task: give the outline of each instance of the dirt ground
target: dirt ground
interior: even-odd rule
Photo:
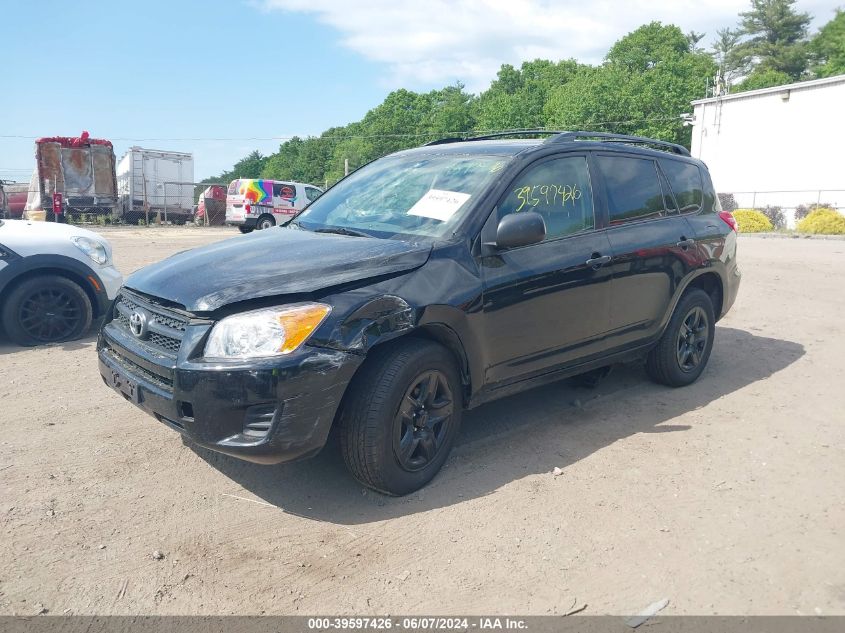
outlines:
[[[175,433],[108,390],[97,373],[94,335],[75,343],[25,350],[0,340],[0,541],[0,614],[155,614],[449,614],[560,614],[585,605],[588,614],[631,614],[664,597],[670,600],[665,614],[845,614],[845,324],[845,241],[739,238],[743,277],[738,302],[719,326],[710,365],[697,384],[677,391],[650,383],[639,366],[619,367],[593,391],[557,383],[468,412],[460,441],[442,473],[426,489],[403,499],[388,498],[365,490],[347,475],[337,452],[329,449],[307,462],[265,468],[190,448]],[[172,253],[233,235],[229,229],[166,228],[102,231],[113,243],[117,266],[126,274]]]

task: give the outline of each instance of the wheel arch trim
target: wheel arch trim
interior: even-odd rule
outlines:
[[[8,293],[25,280],[38,276],[51,274],[64,277],[72,281],[81,287],[91,302],[93,319],[105,315],[110,303],[107,296],[104,283],[100,277],[94,270],[83,263],[70,257],[59,255],[33,255],[14,259],[5,267],[0,270],[0,301],[4,300]]]

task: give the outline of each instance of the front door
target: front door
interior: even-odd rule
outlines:
[[[527,167],[514,181],[500,202],[490,221],[496,224],[507,214],[534,211],[543,216],[547,231],[545,240],[537,244],[499,251],[481,258],[486,359],[485,378],[488,384],[510,382],[540,374],[602,350],[602,336],[609,328],[609,302],[610,270],[605,264],[610,258],[610,245],[605,231],[597,230],[587,156],[582,154],[567,154],[541,160]]]

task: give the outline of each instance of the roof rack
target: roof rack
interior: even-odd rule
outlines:
[[[487,140],[512,136],[545,135],[561,135],[563,131],[556,130],[534,129],[520,129],[516,130],[505,131],[478,136],[472,137],[450,137],[436,140],[426,143],[425,146],[429,146],[459,142],[465,142]]]
[[[638,145],[645,145],[680,155],[685,156],[690,156],[689,150],[681,145],[673,143],[642,137],[601,132],[577,131],[563,132],[546,140],[545,143],[554,143],[596,139],[605,142],[614,142]]]
[[[544,129],[521,129],[494,133],[473,137],[450,137],[436,140],[426,143],[425,146],[430,146],[460,142],[466,142],[488,140],[513,136],[550,135],[543,143],[554,143],[593,139],[605,142],[614,142],[648,146],[684,156],[690,156],[689,150],[678,144],[642,137],[601,132],[548,130]]]

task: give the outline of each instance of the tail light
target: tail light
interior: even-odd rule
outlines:
[[[245,213],[250,213],[251,209],[251,207],[249,203],[247,203],[244,205]]]
[[[728,224],[733,231],[739,232],[738,224],[732,213],[727,211],[723,211],[719,213],[719,217],[727,224]]]

